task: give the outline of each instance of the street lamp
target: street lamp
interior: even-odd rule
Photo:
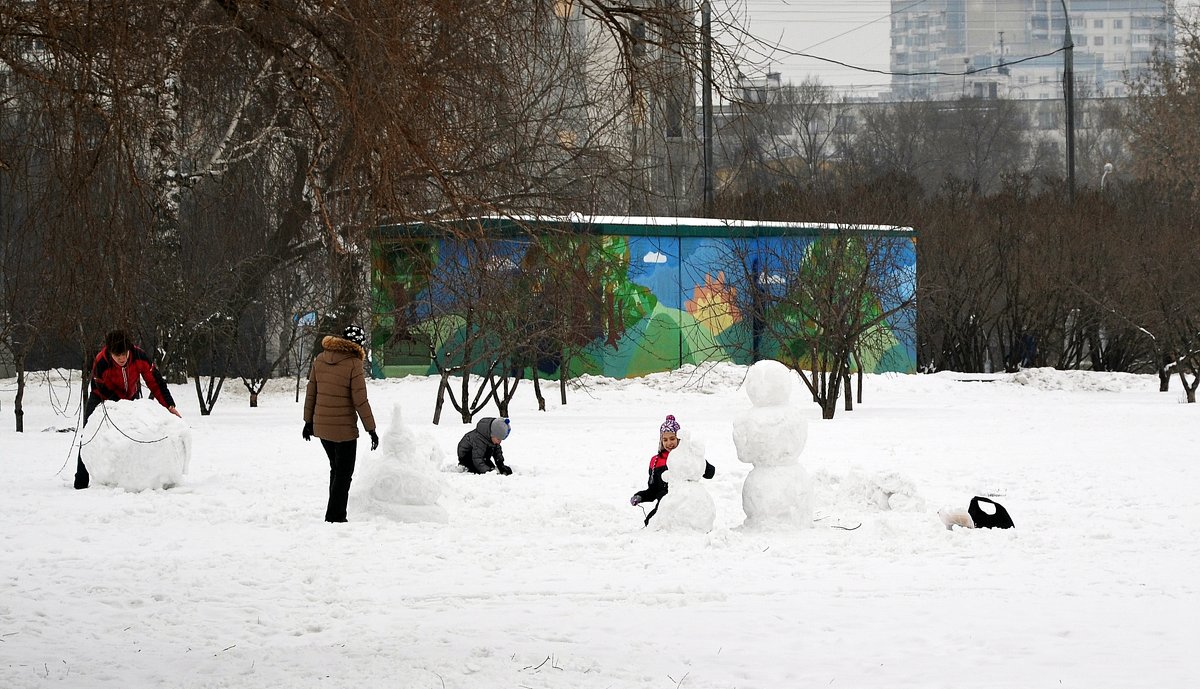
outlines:
[[[1063,84],[1066,108],[1066,139],[1068,184],[1070,196],[1073,200],[1075,189],[1075,151],[1074,128],[1074,87],[1073,64],[1073,41],[1070,28],[1070,21],[1065,0],[1060,0],[1064,14],[1065,30],[1063,47],[1064,51],[1064,63]]]

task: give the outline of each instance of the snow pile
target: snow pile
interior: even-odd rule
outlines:
[[[655,518],[649,525],[652,530],[687,530],[707,533],[714,527],[716,511],[713,498],[701,481],[706,468],[705,449],[704,443],[688,430],[679,431],[680,445],[670,453],[662,479],[668,483],[669,491],[661,500]]]
[[[378,455],[367,455],[362,463],[366,465],[354,484],[354,500],[361,504],[363,511],[403,522],[427,522],[448,523],[448,512],[436,503],[445,491],[439,469],[443,459],[442,452],[428,433],[411,428],[403,422],[401,405],[398,401],[394,406],[390,428],[381,439]]]
[[[1112,372],[1096,372],[1077,370],[1059,370],[1049,367],[1024,369],[999,380],[1012,384],[1033,387],[1041,390],[1052,391],[1121,392],[1131,390],[1157,389],[1157,379],[1150,376]],[[1150,389],[1146,386],[1156,386]]]
[[[686,364],[675,370],[650,374],[640,379],[648,388],[670,392],[684,390],[708,394],[716,394],[740,387],[747,373],[747,366],[724,362],[715,362],[696,365]]]
[[[130,492],[170,488],[180,483],[189,466],[192,441],[190,429],[183,420],[171,414],[153,399],[101,403],[90,416],[82,434],[82,458],[93,483],[118,487]]]
[[[822,502],[839,512],[880,511],[919,512],[925,510],[925,500],[920,495],[913,481],[907,477],[897,472],[868,473],[855,468],[843,477],[821,472],[814,476],[815,489],[825,498]]]
[[[715,362],[696,365],[688,364],[674,370],[652,373],[639,377],[618,379],[600,375],[585,374],[572,381],[571,386],[585,389],[594,388],[603,388],[609,390],[626,390],[640,388],[663,392],[675,392],[684,391],[708,394],[719,394],[738,387],[743,383],[747,370],[747,366],[726,362]]]
[[[804,528],[812,525],[812,487],[807,473],[797,461],[807,441],[807,422],[799,408],[789,403],[795,375],[785,366],[774,360],[763,360],[751,366],[746,376],[745,389],[753,404],[751,409],[740,414],[733,421],[733,439],[739,461],[755,466],[746,477],[742,491],[743,508],[746,514],[745,528],[778,527]]]

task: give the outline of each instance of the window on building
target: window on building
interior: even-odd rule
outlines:
[[[1112,41],[1113,45],[1122,45],[1124,41],[1123,36],[1113,36]]]
[[[1154,26],[1152,17],[1133,17],[1131,20],[1131,29],[1150,29]]]
[[[1148,45],[1150,42],[1150,36],[1147,34],[1134,34],[1132,37],[1132,43],[1135,45]]]
[[[664,133],[667,138],[679,138],[683,136],[684,109],[682,100],[677,95],[673,95],[668,98],[665,116],[665,129]],[[758,102],[765,102],[765,88],[762,94],[762,100]]]
[[[1071,17],[1070,24],[1072,28],[1084,28],[1085,24],[1085,19],[1082,17],[1075,16]]]
[[[1092,45],[1097,46],[1104,46],[1104,37],[1100,36],[1095,36],[1092,41]]]
[[[646,26],[644,21],[633,21],[630,31],[632,38],[632,53],[634,57],[640,57],[645,55],[646,51]]]
[[[1113,21],[1112,28],[1117,29],[1123,29],[1123,19],[1114,19]]]
[[[1104,20],[1098,19],[1093,21],[1093,28],[1101,29],[1104,28]]]

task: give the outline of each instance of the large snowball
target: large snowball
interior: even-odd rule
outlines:
[[[715,505],[712,497],[701,483],[691,481],[677,482],[671,485],[668,493],[661,500],[656,515],[649,525],[650,529],[658,531],[696,531],[704,533],[711,531],[715,522]]]
[[[439,469],[443,461],[443,453],[429,434],[409,427],[403,422],[401,404],[394,405],[390,427],[382,437],[379,450],[360,459],[361,470],[354,483],[354,499],[362,504],[363,510],[403,522],[448,522],[448,512],[436,503],[445,490]]]
[[[799,464],[786,466],[757,466],[751,470],[745,481],[742,492],[743,508],[747,516],[744,528],[804,528],[812,526],[812,493],[810,481],[806,471]]]
[[[103,403],[94,410],[83,430],[81,456],[93,483],[119,487],[131,492],[172,487],[179,484],[188,470],[191,452],[191,431],[184,421],[170,413],[152,398]]]
[[[780,406],[788,404],[795,379],[795,374],[783,364],[774,360],[763,360],[753,364],[748,371],[745,383],[745,389],[751,401],[756,407],[771,406]]]
[[[760,407],[756,406],[738,415],[732,423],[732,433],[738,460],[760,466],[795,464],[806,445],[808,424],[803,414],[798,408],[782,406]]]

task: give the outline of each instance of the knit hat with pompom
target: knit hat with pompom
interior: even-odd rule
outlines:
[[[673,415],[667,415],[665,420],[660,427],[660,434],[669,432],[676,433],[680,430],[680,425]]]

